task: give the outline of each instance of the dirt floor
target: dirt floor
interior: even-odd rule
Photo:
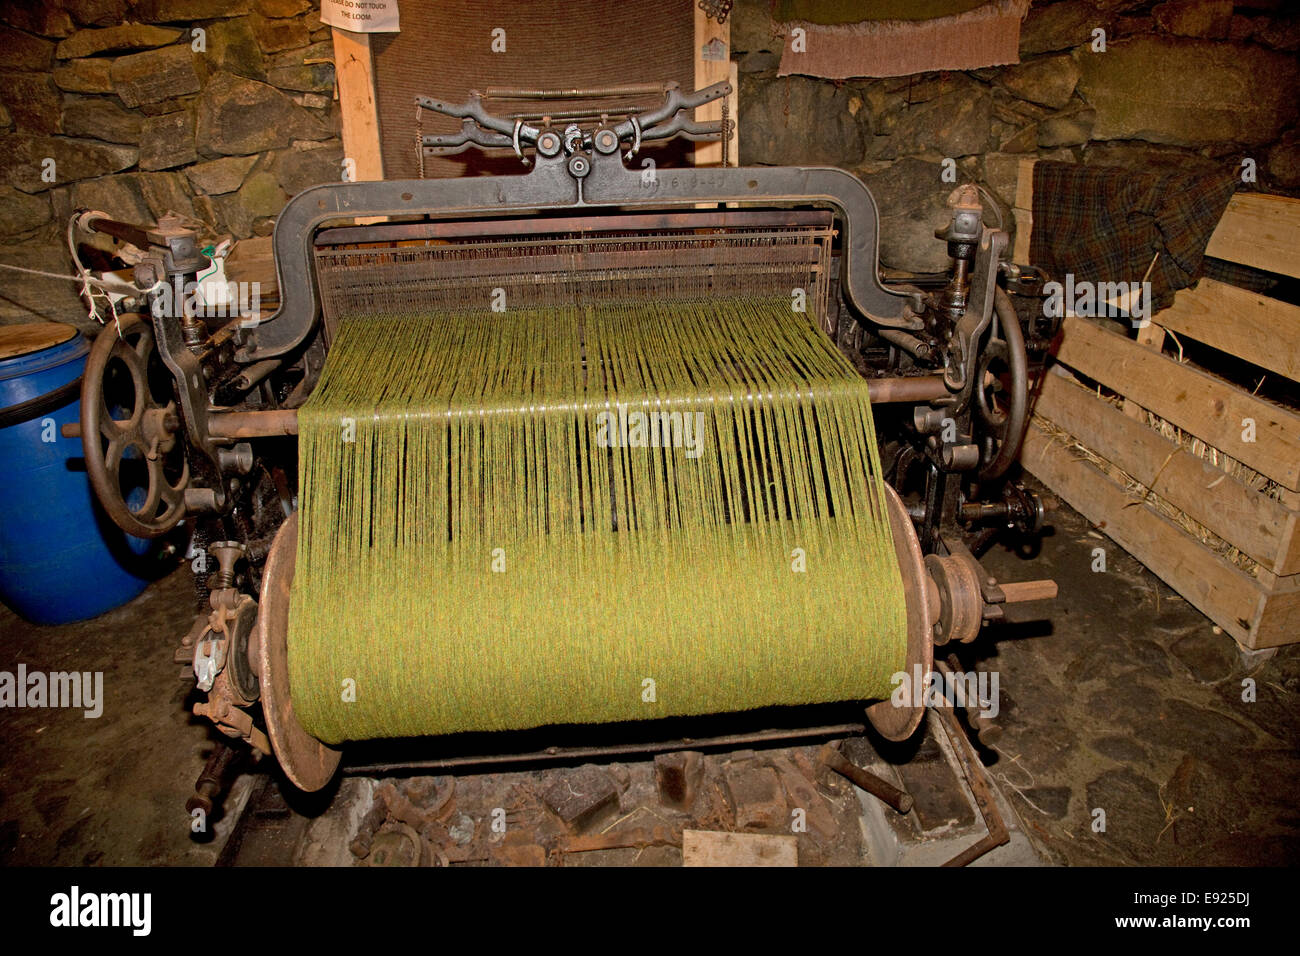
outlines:
[[[791,807],[807,810],[809,825],[798,841],[801,864],[881,863],[871,844],[870,808],[853,789],[809,790],[819,747],[813,743],[706,754],[698,767],[700,797],[687,809],[664,807],[651,758],[531,771],[404,777],[381,782],[352,776],[315,802],[281,792],[277,774],[255,768],[243,774],[208,833],[195,836],[185,804],[215,736],[187,712],[190,687],[171,655],[192,621],[193,592],[184,567],[123,608],[89,623],[37,628],[0,609],[0,670],[104,672],[103,716],[89,720],[78,710],[8,709],[0,758],[0,863],[61,865],[265,863],[528,863],[679,864],[681,829],[694,826],[788,835]],[[1300,862],[1300,819],[1293,792],[1300,775],[1300,648],[1246,662],[1233,641],[1069,509],[1062,508],[1036,557],[995,545],[985,564],[1001,581],[1056,577],[1061,593],[1055,604],[1012,608],[1009,621],[961,652],[964,662],[997,672],[1003,734],[995,749],[982,751],[990,775],[1044,861],[1067,864],[1280,864]],[[981,834],[979,821],[965,798],[943,799],[958,785],[932,734],[903,751],[853,742],[844,752],[917,794],[918,806],[905,818],[886,812],[896,833]],[[564,803],[566,794],[603,793],[593,809]],[[490,825],[497,809],[509,823],[509,840]],[[1105,549],[1106,571],[1094,573],[1095,548]],[[566,813],[586,814],[567,827],[557,821]],[[912,758],[892,768],[884,758]]]

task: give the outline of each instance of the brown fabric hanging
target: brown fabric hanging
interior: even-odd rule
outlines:
[[[868,19],[854,23],[823,24],[805,20],[790,20],[779,25],[786,38],[778,75],[798,74],[834,79],[899,76],[941,70],[964,70],[1018,63],[1020,24],[1028,10],[1030,0],[993,0],[965,12],[928,19]],[[804,51],[794,51],[794,28],[805,30]]]

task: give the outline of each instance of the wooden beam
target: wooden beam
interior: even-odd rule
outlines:
[[[1208,255],[1291,277],[1300,277],[1300,255],[1296,252],[1300,244],[1300,200],[1273,195],[1242,193],[1233,197],[1211,238],[1207,248]]]
[[[1016,263],[1031,264],[1031,240],[1033,224],[1032,213],[1027,209],[1014,206],[1012,213],[1016,226],[1015,242],[1013,252],[1013,258]]]
[[[1032,213],[1033,203],[1033,171],[1038,159],[1025,158],[1020,161],[1018,166],[1017,187],[1014,205]]]
[[[1295,381],[1300,381],[1300,307],[1283,302],[1210,279],[1202,278],[1196,288],[1180,290],[1176,295],[1173,305],[1156,316],[1156,321],[1166,328]]]
[[[1300,490],[1300,416],[1264,401],[1221,379],[1138,345],[1119,334],[1083,319],[1066,317],[1058,360],[1121,394],[1291,490]],[[1242,440],[1248,432],[1247,418],[1253,421],[1254,442]]]
[[[344,157],[353,161],[356,182],[384,179],[378,113],[375,93],[374,74],[369,35],[332,28],[336,80],[341,111]]]
[[[694,5],[694,77],[696,90],[730,79],[732,74],[730,55],[730,21],[720,24],[708,17],[698,5]],[[722,164],[722,142],[699,142],[694,145],[693,160],[695,166],[717,166]],[[695,109],[695,120],[699,122],[722,119],[722,101],[718,100]],[[737,90],[734,82],[732,94],[727,98],[729,120],[737,121]],[[703,54],[706,47],[715,40],[721,43],[721,59],[705,59]],[[729,165],[736,165],[736,139],[729,142]]]
[[[1220,537],[1280,575],[1300,571],[1300,554],[1296,554],[1295,525],[1296,513],[1277,500],[1264,495],[1153,430],[1058,373],[1046,375],[1034,410],[1076,438],[1083,444]]]

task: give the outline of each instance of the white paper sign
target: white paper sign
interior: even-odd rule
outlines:
[[[322,0],[321,11],[321,20],[324,24],[353,32],[368,33],[400,32],[398,0]]]

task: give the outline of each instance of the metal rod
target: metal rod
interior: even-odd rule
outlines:
[[[825,766],[849,780],[862,789],[872,794],[900,813],[907,814],[911,809],[915,800],[911,795],[899,789],[880,777],[853,764],[832,744],[826,744],[820,753],[819,759]]]
[[[671,229],[682,230],[777,227],[787,230],[811,227],[829,230],[833,223],[833,214],[827,210],[805,211],[801,210],[761,211],[734,210],[702,213],[680,213],[664,212],[576,217],[557,217],[535,216],[529,218],[461,220],[433,222],[410,222],[338,227],[321,230],[313,239],[316,246],[364,242],[492,236],[516,237],[524,235],[573,233],[638,232]]]
[[[228,412],[214,413],[209,416],[208,425],[209,434],[214,438],[225,439],[240,439],[298,434],[297,410],[283,410],[244,412]]]
[[[918,337],[896,329],[880,329],[877,334],[885,341],[907,352],[911,355],[919,359],[925,360],[931,357],[932,351],[929,345]]]
[[[298,434],[297,410],[283,410],[236,412],[214,412],[208,418],[208,431],[213,438],[231,440]],[[869,398],[875,404],[917,402],[948,394],[941,376],[879,379],[868,380]]]
[[[841,724],[800,729],[780,729],[702,738],[683,738],[676,740],[649,743],[567,748],[554,747],[539,751],[519,754],[462,756],[394,763],[377,763],[344,768],[345,773],[353,775],[380,773],[402,769],[437,769],[461,766],[554,761],[625,754],[670,752],[691,749],[696,750],[780,740],[858,735],[866,731],[863,724]]]
[[[1002,818],[986,779],[970,744],[957,722],[953,710],[946,708],[937,708],[940,721],[951,745],[961,765],[971,791],[988,831],[987,835],[945,863],[942,867],[964,867],[993,849],[1010,842],[1010,835]]]
[[[945,385],[942,376],[929,376],[905,377],[874,379],[868,380],[869,397],[873,404],[903,403],[914,403],[930,401],[946,397],[951,394]]]

